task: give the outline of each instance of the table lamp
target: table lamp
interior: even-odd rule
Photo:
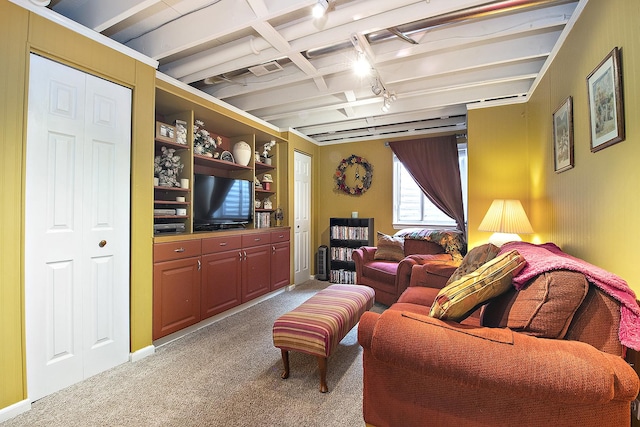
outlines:
[[[520,201],[512,199],[510,200],[496,199],[492,203],[481,223],[478,230],[483,231],[495,232],[489,239],[489,242],[499,246],[510,241],[520,241],[522,240],[518,234],[532,234],[533,230]]]

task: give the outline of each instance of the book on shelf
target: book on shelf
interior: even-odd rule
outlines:
[[[330,283],[351,284],[356,284],[357,282],[356,272],[354,271],[341,269],[337,270],[330,270]]]
[[[350,240],[368,240],[369,236],[369,227],[349,226],[333,225],[330,230],[331,238],[335,239]]]
[[[356,248],[336,247],[331,247],[331,259],[341,261],[352,261],[352,255],[355,249]]]
[[[154,209],[154,215],[176,215],[176,209],[167,209],[158,208]]]

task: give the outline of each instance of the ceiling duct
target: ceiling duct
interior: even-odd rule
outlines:
[[[272,61],[267,63],[262,64],[248,68],[248,71],[252,73],[258,77],[268,74],[283,70],[283,67],[276,61]]]

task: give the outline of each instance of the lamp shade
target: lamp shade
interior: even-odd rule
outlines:
[[[533,233],[533,229],[519,200],[509,200],[495,199],[492,203],[478,229],[481,231],[512,234],[529,234]]]

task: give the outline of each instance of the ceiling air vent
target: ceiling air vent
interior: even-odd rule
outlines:
[[[248,68],[249,71],[258,77],[275,72],[279,71],[283,69],[277,61],[273,61],[266,63],[262,64]]]

